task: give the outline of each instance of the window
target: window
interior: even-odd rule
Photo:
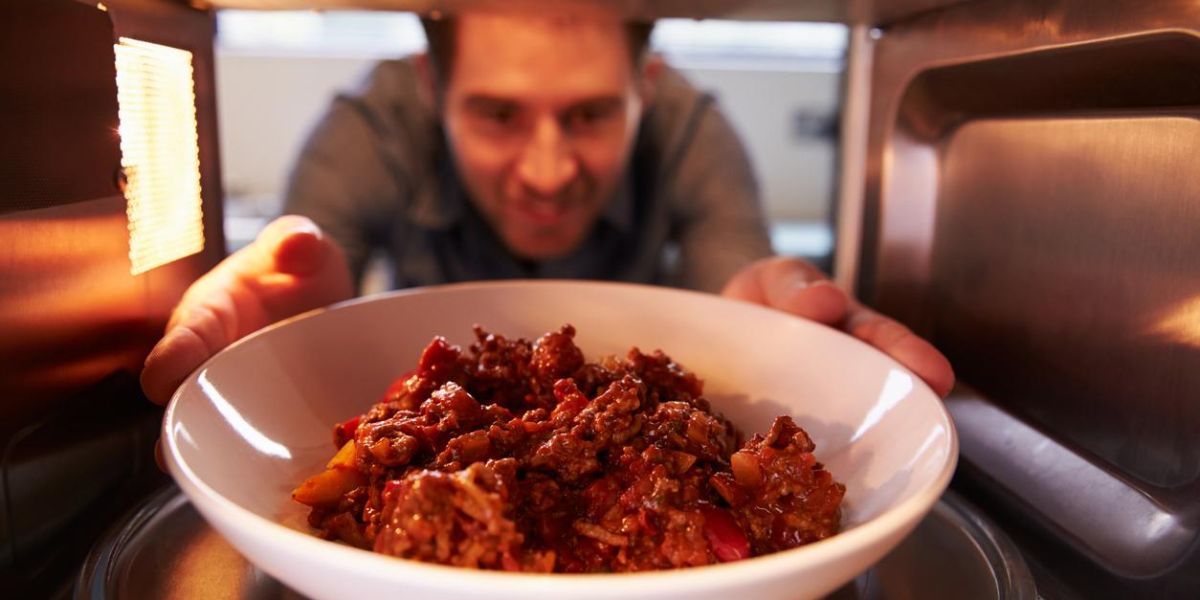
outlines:
[[[417,16],[413,13],[361,11],[260,11],[224,10],[217,12],[218,49],[230,51],[248,51],[260,53],[308,55],[347,55],[375,58],[405,55],[424,50],[425,38]]]

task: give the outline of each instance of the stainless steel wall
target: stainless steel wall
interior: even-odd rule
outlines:
[[[1093,2],[976,1],[904,20],[881,30],[874,46],[860,253],[857,284],[863,297],[927,335],[950,356],[964,385],[948,401],[962,436],[964,475],[1035,541],[1032,552],[1043,554],[1044,574],[1085,595],[1193,593],[1200,582],[1197,526],[1200,519],[1200,62],[1200,6],[1194,2]]]

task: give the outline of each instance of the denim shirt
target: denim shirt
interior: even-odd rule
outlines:
[[[642,117],[630,161],[615,194],[580,247],[568,256],[536,264],[516,259],[473,207],[457,174],[437,114],[419,92],[417,74],[410,60],[391,60],[378,63],[356,90],[338,95],[310,134],[289,178],[284,211],[309,216],[344,248],[353,274],[359,279],[371,253],[383,252],[393,264],[395,288],[487,279],[524,278],[590,279],[662,284],[716,292],[741,267],[772,252],[758,197],[757,185],[742,145],[710,95],[697,91],[676,70],[665,69],[654,98]]]

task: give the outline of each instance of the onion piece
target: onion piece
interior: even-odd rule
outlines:
[[[756,488],[762,484],[762,472],[758,458],[749,452],[740,451],[731,455],[730,460],[731,471],[738,483],[749,488]]]

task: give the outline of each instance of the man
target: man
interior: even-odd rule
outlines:
[[[403,287],[487,278],[561,277],[671,283],[715,292],[744,264],[771,253],[749,164],[735,135],[708,96],[697,92],[681,76],[646,56],[649,26],[625,25],[611,16],[539,17],[470,14],[454,21],[429,21],[430,59],[387,61],[379,65],[359,92],[339,97],[307,142],[286,194],[288,211],[310,216],[346,250],[352,273],[358,276],[371,248],[385,249],[394,261],[396,285]],[[664,264],[664,256],[678,257],[674,264]]]
[[[593,278],[682,285],[766,305],[846,330],[908,365],[940,394],[947,393],[954,379],[948,363],[934,348],[897,323],[863,308],[803,260],[772,258],[752,176],[740,144],[712,103],[644,51],[650,28],[633,26],[601,10],[582,13],[471,12],[428,24],[429,56],[381,64],[360,94],[338,100],[307,143],[289,186],[287,210],[312,217],[286,216],[270,224],[253,244],[234,254],[191,287],[172,316],[165,336],[147,359],[141,382],[149,398],[164,403],[183,378],[204,360],[238,338],[279,319],[350,297],[371,249],[386,249],[394,260],[397,285],[408,286],[487,278],[526,277]]]

